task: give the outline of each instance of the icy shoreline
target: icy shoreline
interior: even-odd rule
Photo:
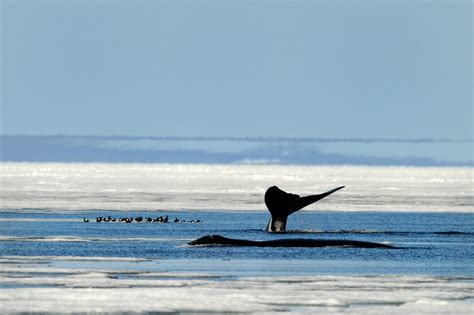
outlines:
[[[109,313],[120,312],[148,313],[153,312],[204,312],[208,313],[239,312],[258,314],[285,312],[308,314],[316,312],[362,314],[398,313],[403,312],[413,314],[433,313],[470,314],[474,305],[474,278],[465,276],[391,275],[348,275],[276,276],[239,277],[218,275],[211,272],[170,272],[156,269],[160,262],[145,259],[102,257],[20,257],[10,256],[0,258],[0,301],[3,313],[9,314],[29,312],[80,313],[103,312]],[[103,268],[108,265],[112,268]]]
[[[396,211],[473,212],[472,181],[474,167],[444,168],[335,166],[228,165],[129,164],[30,163],[0,163],[0,186],[2,194],[1,210],[23,209],[46,209],[51,211],[80,210],[135,210],[168,211],[201,209],[212,210],[265,210],[263,195],[268,187],[277,185],[286,191],[297,193],[301,195],[318,193],[340,185],[346,185],[346,188],[319,203],[309,206],[304,210],[357,211]]]

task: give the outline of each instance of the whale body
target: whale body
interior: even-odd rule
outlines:
[[[261,241],[257,241],[238,239],[227,238],[219,235],[208,235],[203,237],[202,237],[188,243],[188,245],[215,245],[238,246],[269,247],[326,247],[330,246],[368,248],[382,248],[393,249],[397,247],[384,244],[371,242],[348,240],[326,239],[309,239],[297,238],[281,239]]]
[[[307,196],[301,197],[298,195],[285,192],[276,186],[273,186],[268,188],[265,194],[264,201],[271,215],[271,217],[267,225],[266,230],[269,232],[286,232],[286,227],[287,219],[289,215],[319,200],[320,200],[345,187],[344,185],[330,190],[321,194]]]
[[[213,245],[236,246],[271,247],[346,247],[369,248],[379,248],[392,249],[396,247],[385,244],[371,242],[340,239],[328,239],[294,238],[280,239],[260,241],[227,238],[220,235],[207,235],[192,241],[187,245]],[[288,193],[275,186],[268,188],[265,194],[265,203],[271,215],[270,221],[267,226],[266,230],[270,232],[286,232],[286,227],[287,217],[291,214],[345,187],[341,186],[320,194],[301,197],[299,195]]]

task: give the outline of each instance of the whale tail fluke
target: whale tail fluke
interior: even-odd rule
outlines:
[[[301,197],[297,200],[295,205],[294,208],[295,210],[290,213],[292,213],[297,211],[315,202],[320,200],[341,189],[345,187],[346,186],[341,186],[339,187],[338,187],[328,191],[321,194],[313,195],[302,197]]]
[[[269,187],[265,194],[265,203],[271,214],[270,220],[267,226],[266,230],[270,232],[284,232],[286,228],[287,217],[291,214],[345,187],[346,186],[341,186],[320,194],[301,197],[299,195],[288,193],[280,189],[276,186]]]

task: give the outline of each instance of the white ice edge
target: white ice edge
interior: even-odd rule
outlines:
[[[335,309],[351,313],[379,312],[436,313],[446,313],[467,314],[472,310],[473,284],[422,277],[409,277],[402,278],[381,276],[369,278],[365,277],[329,276],[324,277],[246,278],[224,281],[214,281],[203,279],[172,279],[168,280],[132,279],[115,279],[107,274],[91,272],[90,273],[52,278],[35,278],[29,281],[25,280],[18,284],[48,285],[53,287],[25,287],[0,289],[0,299],[3,311],[8,313],[33,311],[70,313],[75,312],[142,312],[163,311],[226,312],[226,311],[245,312],[303,311],[303,313],[326,312]]]
[[[18,236],[0,236],[0,242],[5,241],[11,241],[34,242],[97,242],[101,241],[112,242],[152,242],[163,242],[186,241],[190,241],[193,239],[181,238],[161,238],[151,237],[147,238],[141,237],[123,237],[119,238],[107,237],[87,237],[65,236],[41,236],[37,237],[31,236],[24,237]]]
[[[23,262],[27,263],[33,261],[112,261],[112,262],[116,261],[123,262],[138,262],[149,261],[149,259],[138,258],[128,257],[112,257],[90,256],[0,256],[0,262],[4,263],[8,263],[10,261]]]
[[[338,166],[214,165],[123,164],[0,163],[0,188],[3,193],[0,208],[6,211],[14,209],[46,209],[53,210],[98,210],[171,211],[204,209],[208,210],[265,211],[263,196],[266,189],[276,184],[282,189],[302,195],[318,193],[342,185],[347,187],[332,196],[306,208],[306,211],[324,210],[331,211],[428,211],[473,212],[472,181],[474,168],[431,168]]]
[[[355,275],[273,276],[214,279],[212,275],[200,273],[169,273],[152,270],[114,270],[90,268],[58,268],[43,264],[34,265],[34,261],[74,261],[121,262],[129,265],[139,263],[151,263],[129,258],[83,257],[3,257],[0,272],[0,303],[4,313],[39,312],[71,313],[76,312],[161,312],[169,311],[212,312],[223,312],[227,311],[261,313],[284,311],[300,312],[306,314],[318,312],[338,312],[362,314],[401,313],[419,314],[424,313],[471,314],[474,298],[474,277],[411,275],[379,275],[373,276]]]
[[[0,218],[0,222],[76,222],[81,221],[78,219],[51,219],[43,218],[39,219],[25,218]]]

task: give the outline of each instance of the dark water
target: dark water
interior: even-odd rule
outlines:
[[[327,273],[343,273],[384,274],[395,273],[447,275],[473,275],[474,251],[474,214],[466,213],[327,212],[301,212],[290,217],[288,224],[289,232],[285,234],[270,234],[264,231],[269,216],[263,212],[206,212],[202,211],[157,213],[116,211],[46,212],[32,210],[19,212],[0,212],[0,255],[5,256],[80,256],[150,258],[173,262],[185,262],[188,270],[195,270],[207,260],[234,260],[241,263],[243,268],[251,268],[252,262],[256,262],[270,273],[284,270],[286,274]],[[187,246],[187,242],[208,234],[218,234],[226,237],[257,240],[289,238],[348,239],[375,242],[387,242],[401,249],[315,248],[263,248],[219,246],[197,247]],[[169,214],[171,221],[176,217],[182,220],[201,219],[201,223],[95,223],[95,216],[135,217],[141,215],[155,217]],[[281,267],[277,262],[286,261],[285,267]],[[89,223],[83,223],[83,217],[90,219]]]

